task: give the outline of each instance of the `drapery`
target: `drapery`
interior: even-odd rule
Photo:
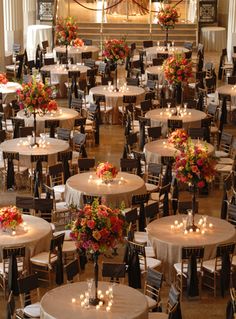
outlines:
[[[118,5],[111,8],[106,11],[109,14],[114,14],[114,13],[122,15],[136,15],[138,14],[143,15],[149,13],[143,8],[147,8],[148,9],[149,0],[136,0],[136,4],[134,1],[128,0],[124,0],[126,1],[123,1],[119,4]],[[115,0],[107,0],[107,7],[109,7],[114,5],[119,1]]]

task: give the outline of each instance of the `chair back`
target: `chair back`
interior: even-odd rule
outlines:
[[[74,278],[78,275],[80,271],[78,259],[75,259],[64,266],[67,278],[67,282],[70,283],[74,282]]]
[[[121,171],[126,172],[132,173],[137,175],[139,171],[140,167],[140,164],[138,160],[136,159],[131,159],[121,158],[120,161],[120,165]]]
[[[59,120],[45,120],[45,129],[49,129],[50,137],[51,138],[55,138],[55,131],[57,127],[58,129],[59,125]]]
[[[151,222],[156,219],[157,219],[157,218],[159,211],[159,207],[157,202],[153,202],[153,203],[145,205],[144,210],[145,211],[146,223],[147,224]]]
[[[225,244],[222,244],[218,246],[217,247],[215,262],[215,271],[217,271],[221,270],[223,262],[223,258],[224,260],[225,256],[227,256],[229,257],[229,261],[230,265],[231,265],[235,247],[235,243],[229,243]]]
[[[18,284],[20,296],[21,307],[23,308],[27,305],[37,302],[39,302],[40,298],[39,284],[37,274],[32,274],[27,276],[19,278],[18,280]]]
[[[44,58],[44,65],[51,65],[55,64],[54,58]]]
[[[228,204],[227,209],[227,218],[228,222],[229,222],[235,226],[236,226],[236,205],[232,204]]]
[[[16,207],[22,209],[24,213],[26,213],[30,214],[30,209],[31,211],[34,207],[34,199],[31,195],[30,197],[28,196],[18,196],[20,195],[16,196]]]
[[[157,307],[160,301],[160,291],[162,286],[163,278],[163,274],[156,270],[149,268],[147,270],[146,278],[144,286],[144,294],[153,299],[156,301],[155,308]]]
[[[34,201],[34,205],[35,215],[40,217],[49,222],[53,221],[52,220],[53,203],[53,199],[46,198],[35,198]]]
[[[178,213],[181,214],[186,214],[189,212],[187,211],[192,209],[192,201],[178,201]],[[198,213],[198,209],[199,203],[200,202],[196,201],[196,208],[195,206],[196,213]]]
[[[155,127],[148,127],[147,129],[149,141],[153,141],[159,139],[162,135],[162,128],[161,126],[157,126]]]
[[[120,283],[124,283],[124,281],[126,273],[126,267],[125,263],[102,262],[102,273],[103,281],[105,277],[110,279],[108,280],[111,282]]]
[[[143,47],[146,48],[153,47],[153,41],[151,40],[146,40],[144,41],[143,42]]]
[[[145,245],[140,244],[130,241],[128,241],[129,248],[131,252],[134,251],[138,254],[139,262],[140,266],[140,270],[141,269],[145,271],[147,270],[147,263],[146,258]]]
[[[64,184],[64,176],[63,167],[62,163],[60,163],[50,166],[49,167],[49,172],[50,186],[52,187],[58,185]]]
[[[173,130],[180,128],[184,127],[183,126],[183,121],[181,120],[172,119],[168,119],[168,123],[167,124],[168,128],[172,129]]]
[[[69,130],[71,129],[63,128],[58,127],[57,130],[57,138],[65,141],[70,141],[70,137],[71,131]]]
[[[147,173],[146,182],[152,184],[157,185],[159,184],[161,179],[162,169],[163,168],[162,164],[154,163],[150,163],[148,164]]]
[[[94,169],[95,165],[95,158],[79,158],[78,160],[78,164],[79,172],[83,172],[88,171],[92,169]]]

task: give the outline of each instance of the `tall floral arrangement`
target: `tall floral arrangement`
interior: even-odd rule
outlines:
[[[177,129],[173,131],[168,138],[168,143],[170,143],[174,145],[174,147],[178,149],[178,150],[182,150],[186,147],[189,136],[185,129]]]
[[[41,82],[37,82],[33,77],[32,82],[22,84],[22,89],[17,90],[18,99],[19,99],[20,108],[25,110],[30,113],[45,113],[57,110],[58,106],[56,101],[52,98],[53,94],[53,87],[50,86]]]
[[[3,229],[14,229],[23,222],[22,214],[20,210],[15,206],[8,206],[0,209],[0,227]]]
[[[162,6],[160,10],[158,11],[157,16],[158,22],[163,29],[169,29],[174,28],[175,25],[178,21],[179,16],[177,11],[175,7],[172,7],[169,5],[165,6]]]
[[[104,50],[102,54],[105,61],[109,61],[112,63],[123,63],[126,57],[128,56],[129,52],[129,48],[125,40],[123,39],[110,39],[112,40],[107,40],[104,45]]]
[[[187,184],[194,186],[198,188],[202,188],[206,186],[206,182],[207,183],[211,182],[214,178],[215,174],[215,168],[216,162],[214,157],[210,156],[207,151],[207,147],[202,145],[197,144],[193,144],[189,137],[187,144],[185,148],[181,153],[181,154],[176,157],[174,165],[174,169],[176,173],[176,178],[180,181]]]
[[[71,42],[77,38],[78,38],[78,34],[79,28],[78,23],[75,19],[74,17],[69,16],[65,18],[61,17],[59,17],[56,22],[55,33],[56,38],[56,42],[60,45],[67,45],[65,46],[71,45]]]
[[[184,56],[178,54],[169,57],[164,61],[163,66],[164,75],[167,81],[171,84],[185,83],[189,82],[193,75],[192,72],[192,62],[184,57]]]
[[[122,243],[124,238],[124,232],[126,228],[126,223],[124,218],[119,209],[112,209],[104,205],[98,204],[98,201],[94,201],[92,205],[85,205],[84,208],[79,210],[78,213],[77,219],[72,223],[70,237],[76,242],[76,246],[81,249],[85,249],[91,253],[104,253],[108,250],[116,247],[118,243]]]
[[[100,178],[105,181],[108,180],[108,181],[114,179],[116,176],[118,172],[117,168],[112,164],[108,162],[103,162],[99,163],[96,169],[96,175]]]
[[[5,73],[0,73],[0,84],[7,84],[8,82],[7,78]]]

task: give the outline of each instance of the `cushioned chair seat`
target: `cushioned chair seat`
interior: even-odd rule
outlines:
[[[148,304],[148,308],[151,309],[155,308],[157,305],[157,304],[156,300],[155,300],[150,297],[146,295],[145,296]]]
[[[215,259],[209,259],[211,260],[204,261],[203,264],[203,269],[205,269],[209,271],[210,272],[214,273],[215,269]]]
[[[65,185],[63,184],[64,185],[59,185],[53,186],[54,191],[61,194],[65,192]]]
[[[218,164],[232,165],[234,162],[235,161],[231,158],[226,158],[228,157],[224,158],[220,158],[218,161]]]
[[[45,266],[45,265],[49,265],[49,252],[42,252],[30,258],[30,261],[34,264]],[[57,260],[57,256],[55,254],[54,257],[53,255],[51,259],[53,263],[54,262]]]
[[[19,272],[22,272],[23,270],[23,263],[22,262],[18,262],[17,264],[17,268]],[[0,266],[0,274],[4,274],[3,269],[3,264],[1,261]],[[8,263],[5,267],[5,270],[7,274],[8,272]]]
[[[64,241],[65,244],[65,241],[70,241],[72,240],[70,236],[71,230],[61,230],[63,231],[58,231],[53,233],[53,234],[55,237],[63,233],[65,234]]]
[[[68,210],[68,206],[66,202],[62,201],[58,201],[60,202],[56,202],[55,207],[56,205],[56,211],[59,212],[67,211]]]
[[[159,187],[156,185],[149,183],[145,183],[145,185],[148,193],[149,191],[150,193],[153,192],[157,191]]]
[[[215,151],[215,156],[219,158],[222,157],[228,157],[229,155],[229,153],[222,151]]]
[[[152,246],[147,246],[146,245],[145,250],[146,257],[155,258],[156,256],[155,257],[155,252]]]
[[[148,239],[148,236],[146,232],[141,232],[138,231],[134,232],[134,242],[138,243],[143,244],[147,243]]]
[[[161,265],[161,261],[157,259],[148,257],[146,257],[147,268],[155,268]],[[144,265],[141,264],[140,267],[141,271],[142,271],[146,270],[144,269]]]
[[[40,318],[40,302],[38,302],[27,306],[23,309],[24,313],[31,318]]]
[[[64,241],[62,251],[63,253],[74,252],[76,251],[76,246],[74,241],[72,241],[66,240],[68,241]]]

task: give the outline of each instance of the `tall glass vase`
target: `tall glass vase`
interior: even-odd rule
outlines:
[[[98,305],[101,300],[98,297],[98,272],[99,268],[98,263],[99,252],[95,252],[93,255],[94,265],[94,277],[95,289],[95,293],[94,298],[90,298],[89,302],[90,304],[95,306]]]
[[[33,147],[38,147],[39,145],[36,141],[36,128],[37,124],[36,119],[36,113],[34,110],[33,115],[34,119],[33,126],[34,127],[33,132],[33,143],[30,145],[33,149]]]
[[[197,209],[196,194],[197,188],[195,184],[194,184],[191,186],[192,190],[192,219],[191,224],[187,227],[187,231],[188,230],[192,229],[193,232],[195,232],[200,228],[196,225],[195,224],[195,215],[197,211]]]
[[[175,97],[176,103],[177,105],[181,105],[182,103],[182,88],[181,81],[180,83],[176,83],[175,86]]]
[[[165,29],[166,33],[165,46],[165,51],[168,51],[168,43],[169,33],[169,29],[167,28]]]
[[[117,63],[114,63],[115,70],[114,71],[114,84],[113,82],[114,87],[114,91],[118,92],[119,88],[118,90],[118,67]]]
[[[68,70],[69,69],[68,62],[68,46],[66,43],[66,53],[65,51],[66,59],[66,69]]]

